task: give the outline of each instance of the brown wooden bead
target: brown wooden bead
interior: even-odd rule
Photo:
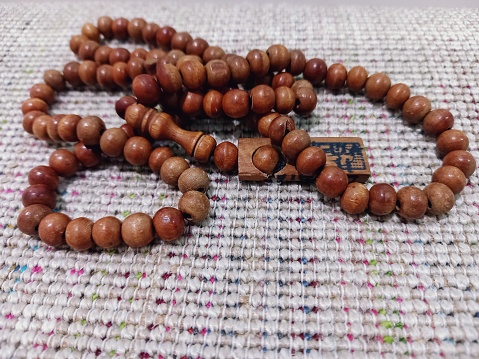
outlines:
[[[35,111],[39,111],[44,113],[48,113],[48,104],[44,101],[39,98],[30,98],[22,103],[21,109],[23,114],[25,115],[30,112]]]
[[[181,157],[175,156],[176,157],[171,157],[165,160],[160,170],[160,176],[163,181],[168,184],[174,186],[178,186],[178,180],[180,176],[183,172],[189,168],[189,164],[185,159]]]
[[[293,75],[292,77],[291,73],[286,72],[283,72],[276,74],[273,78],[271,87],[275,90],[281,86],[285,86],[289,88],[293,85],[295,81]]]
[[[51,119],[51,116],[47,115],[43,115],[38,117],[33,121],[32,127],[32,131],[34,135],[35,136],[39,139],[45,141],[49,141],[50,139],[47,129],[48,123]]]
[[[120,128],[123,132],[124,131],[128,138],[135,136],[134,130],[131,126],[127,124],[124,124],[120,126]]]
[[[406,85],[402,83],[398,83],[390,87],[387,94],[385,99],[387,107],[393,110],[401,110],[403,106],[410,96],[410,88]]]
[[[47,115],[43,112],[39,111],[30,111],[25,114],[23,118],[22,125],[24,129],[27,133],[33,134],[33,124],[36,118],[41,117],[39,116]]]
[[[269,127],[268,132],[268,136],[270,139],[272,145],[281,148],[282,143],[285,136],[291,131],[295,130],[295,124],[293,119],[289,117],[285,116],[279,116],[272,121]]]
[[[235,55],[231,57],[226,61],[230,69],[232,81],[237,84],[241,84],[245,83],[248,79],[250,75],[250,66],[248,61],[244,57]]]
[[[260,114],[264,114],[270,112],[273,108],[275,104],[275,93],[273,89],[269,86],[265,85],[258,85],[253,88],[250,93],[251,99],[251,107],[254,112]]]
[[[33,204],[23,209],[17,218],[17,226],[20,231],[25,234],[33,236],[38,234],[38,228],[41,221],[45,217],[53,211],[50,208],[42,204]]]
[[[225,86],[229,83],[231,76],[231,72],[229,66],[224,61],[216,59],[217,60],[212,60],[208,62],[205,66],[207,77],[207,81],[210,87],[217,89]]]
[[[73,249],[77,251],[85,251],[93,247],[92,234],[92,230],[93,222],[89,219],[85,217],[80,217],[70,221],[66,227],[65,236],[65,240],[68,245]]]
[[[74,153],[78,160],[83,166],[87,168],[94,167],[101,163],[101,152],[97,146],[92,147],[88,147],[82,142],[78,142],[74,147]]]
[[[114,19],[111,25],[111,29],[114,37],[115,38],[119,40],[124,40],[128,39],[129,34],[128,33],[128,27],[129,21],[125,18],[119,17],[121,18],[118,18]]]
[[[442,183],[437,182],[433,182],[426,186],[423,191],[426,195],[428,199],[428,208],[430,212],[435,215],[439,215],[444,214],[450,211],[453,207],[455,203],[455,199],[454,194],[448,186]]]
[[[92,227],[92,239],[99,247],[108,249],[119,246],[122,242],[121,228],[122,224],[120,220],[115,217],[111,216],[107,216],[100,219],[95,222]]]
[[[312,113],[316,107],[317,101],[317,95],[315,91],[306,87],[300,87],[295,91],[296,100],[294,110],[295,113],[302,116],[306,116]]]
[[[80,79],[78,72],[78,71],[80,64],[77,62],[68,62],[64,67],[63,72],[65,79],[71,86],[75,88],[79,87],[83,85],[83,83]]]
[[[295,165],[297,170],[301,175],[309,177],[313,177],[317,175],[321,169],[325,166],[326,162],[326,155],[324,151],[319,147],[311,146],[304,149],[297,157]]]
[[[466,150],[469,146],[469,140],[467,136],[464,132],[459,130],[451,129],[452,130],[447,130],[440,134],[437,139],[436,144],[437,149],[440,153],[444,155],[452,151],[459,150]]]
[[[58,132],[60,137],[65,141],[70,142],[74,142],[78,141],[78,137],[76,132],[78,124],[82,118],[77,115],[71,114],[63,117],[59,120],[58,125]]]
[[[50,246],[56,247],[62,245],[66,243],[65,236],[66,228],[71,219],[70,217],[62,213],[50,213],[43,218],[39,224],[38,230],[38,234],[41,240],[45,243]]]
[[[54,141],[62,141],[62,139],[59,134],[58,131],[58,125],[59,121],[66,115],[60,114],[56,114],[58,115],[51,116],[50,120],[47,123],[47,133],[50,139]]]
[[[220,47],[216,46],[208,46],[210,47],[206,48],[203,54],[202,58],[204,63],[207,63],[212,60],[218,59],[222,59],[222,58],[225,54],[224,50]]]
[[[128,62],[130,58],[130,53],[127,49],[123,48],[115,48],[114,50],[113,48],[109,55],[109,65],[113,65],[118,62],[128,63]]]
[[[196,61],[188,60],[180,65],[179,70],[183,79],[183,83],[186,88],[192,90],[200,89],[206,81],[206,71],[204,66],[200,63]]]
[[[170,48],[171,41],[172,37],[176,32],[176,30],[170,26],[163,26],[165,27],[160,27],[156,34],[156,40],[158,45],[163,48]]]
[[[83,83],[84,84],[88,86],[94,86],[98,83],[96,74],[97,72],[97,65],[94,61],[88,60],[86,60],[81,63],[78,69],[78,74],[80,79]]]
[[[135,136],[128,139],[124,147],[124,155],[126,160],[131,164],[137,166],[143,165],[148,163],[149,157],[152,151],[152,147],[150,142],[146,138],[139,136]]]
[[[408,99],[404,104],[402,110],[402,115],[404,120],[410,124],[416,124],[422,121],[427,114],[431,111],[431,104],[429,100],[423,96],[413,96]]]
[[[423,121],[423,126],[424,132],[428,135],[434,136],[438,136],[445,131],[451,129],[454,123],[454,118],[452,114],[448,110],[444,109],[436,109],[429,112],[425,117]]]
[[[281,86],[275,89],[275,111],[281,114],[287,114],[291,112],[294,108],[296,104],[296,96],[294,92],[291,88],[285,86]]]
[[[155,46],[157,45],[156,38],[156,34],[159,29],[160,28],[158,24],[151,22],[145,25],[142,31],[142,38],[145,43],[151,46],[157,47]]]
[[[348,185],[348,178],[345,172],[341,169],[335,166],[325,166],[324,168],[315,180],[315,184],[319,192],[328,197],[334,198],[338,197],[342,195],[346,189]]]
[[[269,145],[265,145],[260,147],[254,152],[252,160],[254,166],[259,170],[264,173],[269,175],[273,174],[276,167],[279,161],[279,155],[276,149]]]
[[[129,137],[122,129],[118,128],[110,128],[103,132],[100,139],[100,146],[101,150],[106,156],[111,157],[118,157],[123,154],[123,150],[127,141]]]
[[[103,16],[98,19],[97,23],[97,27],[99,31],[106,39],[110,39],[113,38],[113,34],[112,27],[113,21],[111,17],[105,16]]]
[[[217,118],[223,115],[222,103],[223,95],[222,93],[216,90],[209,90],[203,98],[203,109],[206,115],[210,118]]]
[[[143,48],[137,48],[130,53],[130,59],[135,58],[137,58],[145,60],[150,53],[151,52],[149,52]],[[161,50],[164,57],[166,54],[166,52],[165,52]]]
[[[72,176],[77,173],[78,167],[78,161],[75,155],[71,152],[66,149],[58,149],[52,153],[49,159],[49,166],[54,169],[56,173],[60,176],[64,177],[68,177]]]
[[[355,66],[349,70],[347,77],[347,83],[348,89],[352,92],[358,92],[362,90],[365,86],[368,79],[368,73],[366,69],[364,67],[360,66]]]
[[[100,45],[95,41],[91,40],[87,40],[80,45],[78,52],[79,58],[85,61],[86,60],[94,60],[94,56],[97,49],[98,49]]]
[[[30,92],[30,97],[33,98],[38,98],[42,100],[48,104],[48,105],[52,105],[55,101],[55,94],[53,90],[49,85],[43,84],[36,84],[31,87]]]
[[[304,71],[306,63],[306,59],[304,53],[300,50],[295,49],[290,51],[290,63],[288,67],[287,66],[287,71],[292,74],[290,75],[296,76],[300,74]]]
[[[464,174],[468,178],[474,173],[477,167],[475,158],[472,155],[472,154],[464,150],[455,150],[450,152],[444,157],[443,162],[443,166],[454,166],[460,169]]]
[[[224,113],[228,116],[232,118],[239,118],[243,117],[247,115],[250,107],[250,101],[249,94],[243,90],[235,89],[231,90],[224,94],[222,101],[222,106]]]
[[[179,211],[183,214],[184,218],[194,223],[198,223],[204,220],[208,217],[210,208],[210,201],[206,195],[202,192],[194,190],[189,190],[191,191],[184,192],[178,203],[178,207]]]
[[[131,83],[131,79],[129,76],[127,71],[128,67],[126,63],[120,62],[116,62],[112,67],[112,74],[113,80],[118,87],[124,88],[128,87]]]
[[[51,87],[54,91],[62,91],[65,87],[66,82],[64,77],[62,73],[59,71],[52,69],[48,70],[47,69],[44,73],[43,78],[46,84]]]
[[[278,72],[282,71],[287,68],[290,63],[290,54],[288,50],[284,45],[276,44],[269,47],[266,52],[269,58],[270,66],[270,71],[274,72]]]
[[[389,77],[383,73],[375,73],[368,78],[365,85],[365,92],[367,97],[374,101],[378,100],[382,100],[387,94],[391,86],[391,81]]]
[[[159,85],[155,78],[146,74],[137,76],[133,81],[132,88],[134,94],[137,98],[139,103],[152,107],[158,103],[161,92]]]
[[[185,91],[179,101],[179,107],[183,115],[192,118],[198,117],[201,115],[203,108],[203,99],[204,99],[202,91],[197,91],[192,90],[192,91]]]
[[[109,90],[114,90],[118,87],[114,80],[114,75],[113,77],[114,70],[112,66],[111,65],[103,64],[98,67],[96,77],[97,75],[97,81],[100,86],[104,89]]]
[[[131,96],[124,96],[115,102],[115,110],[118,115],[119,116],[124,119],[125,117],[125,113],[127,108],[132,105],[137,103],[136,98],[135,98]]]
[[[432,182],[439,182],[444,184],[448,186],[452,190],[454,194],[458,194],[463,190],[467,183],[467,179],[462,171],[458,168],[454,166],[450,166],[446,165],[439,168],[433,173],[432,178]]]
[[[297,79],[291,87],[292,91],[296,93],[296,92],[299,88],[304,87],[311,89],[314,89],[313,85],[308,80],[300,79],[298,81]]]
[[[197,38],[193,40],[192,40],[187,43],[186,48],[185,50],[186,54],[196,55],[200,57],[202,57],[204,52],[209,46],[208,42],[205,40],[201,38]]]
[[[72,52],[78,55],[79,49],[81,44],[89,40],[88,39],[86,36],[82,35],[75,35],[73,36],[72,36],[69,42],[69,46]]]
[[[361,183],[353,182],[349,184],[341,197],[340,202],[341,208],[347,213],[352,215],[359,214],[365,211],[367,208],[369,200],[369,192],[367,188]]]
[[[153,150],[150,155],[148,162],[149,166],[152,171],[153,172],[159,174],[161,170],[161,168],[164,162],[169,158],[173,157],[175,155],[169,147],[158,147]]]
[[[191,191],[207,192],[209,187],[210,180],[206,172],[202,169],[198,167],[192,167],[187,169],[183,172],[178,179],[178,186],[179,190],[183,193]]]
[[[326,63],[322,59],[316,58],[312,58],[306,62],[304,69],[303,75],[304,79],[308,81],[313,85],[317,86],[321,84],[324,79],[326,79],[328,71]]]
[[[109,62],[109,57],[112,50],[109,46],[104,45],[102,46],[101,46],[95,51],[94,60],[97,64],[108,64]]]
[[[420,189],[416,187],[412,186],[407,186],[398,190],[397,195],[397,200],[398,214],[402,217],[406,219],[418,219],[424,216],[427,210],[428,206],[428,200],[426,194]]]
[[[326,87],[331,90],[335,91],[340,89],[344,87],[347,77],[347,69],[341,64],[337,63],[333,64],[328,68],[325,81],[326,83]]]
[[[170,64],[158,63],[156,67],[156,74],[158,81],[160,85],[163,90],[169,93],[175,93],[180,90],[183,84],[182,82],[182,78],[178,69],[174,65]]]
[[[173,241],[179,239],[183,235],[185,227],[185,223],[183,214],[178,210],[174,208],[170,207],[163,207],[155,213],[153,219],[153,223],[157,236],[164,241]]]
[[[264,76],[269,72],[270,68],[270,63],[269,58],[266,52],[261,50],[255,49],[249,52],[246,57],[250,67],[250,72],[253,76],[258,77]]]
[[[214,162],[220,171],[228,172],[232,172],[238,169],[238,148],[231,142],[226,141],[217,145],[214,151]]]
[[[177,61],[175,66],[176,66],[179,70],[183,63],[184,63],[188,61],[192,61],[199,64],[203,65],[202,59],[198,56],[194,55],[182,55]]]
[[[184,52],[188,43],[189,42],[193,40],[190,34],[186,32],[178,32],[174,34],[173,35],[171,39],[171,45],[170,45],[172,49],[178,49]]]
[[[124,242],[129,246],[133,248],[138,248],[146,246],[152,242],[154,237],[153,222],[151,217],[147,214],[139,212],[140,213],[134,213],[125,218],[121,226],[121,236]]]
[[[99,42],[100,38],[100,33],[97,27],[91,23],[85,23],[82,28],[82,35],[87,37],[89,39],[94,41]]]
[[[290,161],[294,163],[299,154],[305,149],[311,146],[311,139],[308,133],[304,130],[296,129],[298,130],[293,130],[286,134],[282,142],[282,152],[286,158]]]
[[[391,185],[384,183],[379,183],[372,186],[369,191],[369,208],[370,212],[376,215],[387,215],[391,213],[396,209],[397,195],[396,191]]]
[[[130,20],[127,27],[127,30],[130,38],[137,42],[143,41],[142,32],[144,28],[147,24],[145,20],[141,18],[135,18],[131,20]]]
[[[269,137],[269,128],[272,122],[277,118],[281,116],[278,112],[273,112],[264,116],[263,116],[258,120],[257,125],[258,132],[264,137]]]
[[[53,189],[47,185],[43,184],[35,184],[31,185],[24,190],[22,194],[22,204],[26,207],[33,204],[42,204],[52,209],[56,207],[56,194]]]
[[[83,142],[86,146],[90,146],[99,144],[102,133],[104,132],[106,127],[104,121],[100,118],[96,116],[86,116],[79,121],[76,127],[76,131],[79,141]]]
[[[41,165],[35,167],[29,172],[28,176],[28,180],[30,185],[43,184],[47,186],[52,190],[57,190],[59,183],[59,177],[53,168],[47,166]]]
[[[128,61],[127,66],[127,72],[130,78],[134,79],[136,77],[146,72],[144,68],[144,62],[146,61],[140,58],[132,58]]]

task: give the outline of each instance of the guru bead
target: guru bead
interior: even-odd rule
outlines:
[[[341,169],[335,166],[326,166],[321,172],[315,181],[316,186],[319,192],[328,197],[335,198],[341,196],[346,189],[348,185],[348,178],[345,172]]]
[[[353,182],[348,185],[346,189],[342,195],[340,201],[341,208],[348,214],[359,214],[365,211],[368,205],[369,199],[369,192],[367,188],[361,183]]]
[[[148,214],[142,213],[134,213],[125,218],[121,226],[121,236],[124,242],[130,247],[137,248],[145,246],[152,242],[154,235],[152,218]]]
[[[210,207],[210,202],[207,196],[202,192],[192,190],[184,193],[180,199],[178,203],[178,208],[183,214],[184,218],[192,222],[197,223],[202,221],[207,218],[209,213]]]
[[[25,234],[33,236],[37,234],[39,225],[43,218],[52,213],[52,209],[42,204],[33,204],[23,209],[17,218],[17,226],[19,230]]]
[[[65,234],[65,238],[66,242],[69,246],[75,250],[80,251],[84,251],[89,249],[93,246],[92,235],[92,229],[93,223],[90,219],[83,217],[79,217],[69,222],[66,228]]]
[[[38,229],[38,234],[41,240],[48,245],[55,247],[59,246],[66,243],[65,236],[66,228],[72,218],[62,213],[56,213],[51,213],[44,217],[40,223]]]
[[[177,209],[170,207],[163,207],[155,213],[153,219],[153,223],[155,231],[158,237],[164,241],[171,241],[179,239],[183,235],[185,227],[185,221],[182,212]]]
[[[407,186],[400,189],[397,193],[397,200],[398,214],[402,217],[406,219],[418,219],[424,216],[427,210],[428,206],[428,200],[426,194],[420,189],[416,187],[412,186]]]
[[[455,199],[454,194],[449,187],[442,183],[437,182],[433,182],[426,186],[423,191],[426,195],[428,199],[428,204],[430,212],[435,215],[439,215],[447,213],[451,210],[455,203]]]
[[[209,187],[210,181],[208,176],[206,172],[202,169],[198,167],[192,167],[187,169],[179,176],[178,181],[178,187],[181,192],[184,193],[191,191],[207,192]]]

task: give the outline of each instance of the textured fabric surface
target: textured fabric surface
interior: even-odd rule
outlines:
[[[95,22],[100,15],[140,17],[202,37],[230,52],[244,55],[252,48],[265,49],[275,42],[304,50],[307,57],[323,57],[327,63],[341,62],[348,68],[361,64],[371,73],[383,71],[394,81],[409,84],[413,94],[429,97],[434,108],[448,107],[455,116],[455,127],[468,133],[472,155],[479,159],[479,42],[479,10],[366,8],[326,8],[299,5],[259,6],[245,4],[230,7],[130,1],[78,2],[0,3],[0,358],[33,357],[225,358],[334,357],[479,357],[479,252],[479,193],[477,173],[473,175],[449,215],[405,222],[396,215],[381,218],[368,214],[349,216],[341,211],[337,200],[325,199],[310,184],[240,183],[236,176],[222,175],[213,165],[204,166],[212,181],[208,194],[212,205],[209,218],[200,225],[192,226],[180,241],[168,245],[156,239],[150,246],[136,250],[124,246],[110,251],[92,250],[81,254],[65,248],[55,249],[21,233],[15,226],[29,169],[45,163],[57,145],[44,143],[23,132],[20,106],[32,85],[41,81],[45,69],[62,69],[64,64],[76,59],[67,46],[71,36],[79,33],[84,22]],[[425,137],[420,126],[406,126],[397,113],[387,111],[382,103],[373,103],[344,91],[337,94],[318,88],[318,105],[311,117],[295,120],[312,135],[361,136],[366,144],[373,175],[368,183],[387,182],[398,188],[409,184],[424,188],[442,161],[436,156],[434,139]],[[120,160],[108,162],[60,183],[57,208],[73,217],[85,216],[94,220],[110,214],[122,219],[130,213],[141,211],[153,215],[161,206],[176,206],[180,195],[144,168],[135,168]],[[122,93],[71,90],[60,94],[52,112],[101,116],[110,127],[123,123],[114,112],[114,102]],[[257,136],[238,121],[201,119],[190,126],[212,134],[218,141]]]

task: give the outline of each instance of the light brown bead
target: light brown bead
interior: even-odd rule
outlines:
[[[301,175],[309,177],[313,177],[317,175],[321,169],[325,166],[326,162],[326,155],[324,151],[319,147],[311,146],[304,149],[297,157],[295,166],[297,170]]]
[[[58,131],[58,125],[59,121],[65,116],[63,114],[60,114],[52,116],[51,117],[49,121],[47,121],[47,133],[50,139],[54,141],[62,141],[62,139],[59,134]]]
[[[359,214],[365,211],[367,208],[369,200],[369,192],[367,188],[361,183],[353,182],[349,184],[341,197],[340,202],[341,208],[347,213],[352,215]]]
[[[41,240],[45,243],[50,246],[56,247],[62,245],[66,243],[65,236],[66,228],[71,219],[70,217],[62,213],[50,213],[43,218],[39,224],[38,230],[38,234]]]
[[[151,243],[154,237],[154,233],[153,224],[152,218],[147,214],[138,212],[140,213],[134,213],[125,218],[121,226],[121,236],[124,242],[129,246],[133,248],[138,248],[146,246]]]
[[[79,66],[81,65],[77,62],[68,62],[64,67],[63,72],[65,79],[72,87],[77,88],[83,85],[83,83],[80,79],[78,72]]]
[[[174,208],[170,207],[163,207],[155,213],[153,219],[153,223],[155,231],[158,237],[164,241],[173,241],[179,239],[183,235],[185,227],[185,222],[183,214],[178,210]]]
[[[220,171],[228,172],[232,172],[238,169],[238,148],[233,143],[225,141],[216,146],[214,153],[214,162]]]
[[[20,231],[25,234],[32,236],[38,234],[38,228],[41,221],[45,217],[53,211],[50,208],[42,204],[34,204],[27,207],[22,210],[17,218],[17,226]]]
[[[164,162],[169,158],[173,157],[175,155],[169,147],[158,147],[153,150],[150,155],[148,162],[149,166],[152,171],[153,172],[159,174],[161,170],[161,168]]]
[[[206,72],[205,68],[200,62],[194,61],[189,60],[182,63],[179,69],[182,77],[184,86],[188,89],[193,90],[200,89],[206,81]]]
[[[128,27],[129,21],[125,18],[120,17],[113,20],[111,27],[114,38],[118,39],[119,40],[124,40],[128,39],[129,34],[128,33]]]
[[[47,115],[43,115],[38,117],[33,121],[32,127],[32,131],[34,135],[35,136],[39,139],[44,141],[48,141],[51,140],[49,135],[48,134],[47,128],[48,124],[51,119],[51,116]]]
[[[41,117],[39,116],[47,115],[43,112],[39,111],[30,111],[25,114],[22,121],[22,126],[27,133],[33,134],[33,124],[36,118]]]
[[[264,173],[269,175],[273,174],[276,167],[279,161],[279,155],[276,149],[269,145],[265,145],[260,147],[254,152],[252,160],[254,166],[259,170]]]
[[[150,107],[156,106],[159,100],[161,93],[160,87],[156,79],[150,75],[146,74],[143,74],[136,77],[133,81],[132,86],[132,90],[134,94],[137,98],[139,103],[143,104]]]
[[[60,176],[65,177],[69,177],[75,175],[78,169],[78,161],[76,157],[73,153],[66,149],[58,149],[52,153],[49,159],[49,166],[54,169],[56,173]]]
[[[96,77],[97,69],[97,65],[94,61],[88,60],[86,60],[81,63],[78,69],[79,78],[83,83],[84,84],[88,86],[95,86],[97,83],[97,75]]]
[[[135,136],[128,139],[125,144],[124,149],[124,155],[126,160],[131,164],[136,166],[140,166],[148,163],[149,158],[152,151],[152,147],[150,142],[146,138],[139,136]]]
[[[269,137],[269,128],[272,122],[277,118],[281,116],[279,112],[273,112],[264,116],[263,116],[258,120],[257,125],[258,132],[264,137]]]
[[[188,42],[185,50],[186,54],[190,54],[195,55],[202,57],[204,52],[209,46],[208,42],[205,40],[201,38],[197,38]]]
[[[424,188],[424,192],[428,199],[428,208],[430,212],[435,215],[439,215],[447,213],[452,209],[455,203],[455,199],[454,194],[448,186],[442,183],[437,182],[433,182]]]
[[[56,194],[52,188],[47,185],[43,184],[33,184],[28,187],[23,191],[22,196],[22,203],[25,208],[33,204],[42,204],[52,209],[56,207]]]
[[[250,67],[250,72],[253,76],[258,77],[264,76],[269,72],[270,68],[270,63],[269,58],[266,52],[261,50],[255,49],[249,52],[246,57]]]
[[[127,72],[130,78],[134,79],[136,77],[146,72],[144,66],[144,62],[146,61],[140,58],[132,58],[128,61],[127,66]]]
[[[425,117],[423,121],[423,127],[424,131],[427,135],[436,136],[440,135],[443,132],[452,128],[454,123],[454,118],[452,114],[448,110],[444,109],[436,109],[429,112]]]
[[[362,90],[365,86],[366,82],[368,79],[368,73],[366,69],[364,67],[360,66],[355,66],[349,70],[347,77],[347,84],[349,91],[354,92],[358,92]]]
[[[178,69],[174,65],[170,64],[158,63],[156,67],[156,74],[158,81],[160,85],[163,90],[169,93],[174,93],[180,90],[182,86],[182,78]]]
[[[418,219],[424,216],[427,210],[428,204],[428,200],[426,194],[420,189],[416,187],[412,186],[407,186],[398,190],[397,195],[397,200],[398,214],[405,219]]]
[[[283,116],[279,116],[273,120],[269,126],[268,132],[268,136],[271,140],[271,144],[276,147],[281,148],[284,137],[291,131],[295,129],[295,125],[294,121],[291,117]]]
[[[91,23],[85,23],[82,28],[82,35],[93,41],[99,42],[100,38],[100,33],[97,27]]]
[[[118,157],[123,154],[123,150],[128,139],[129,138],[126,133],[122,129],[118,128],[111,128],[104,131],[100,139],[100,146],[101,150],[106,156],[111,157]]]
[[[459,150],[466,150],[469,146],[469,140],[467,136],[464,132],[459,130],[452,129],[445,131],[439,135],[436,141],[436,145],[437,149],[440,153],[444,155],[452,151]]]
[[[73,53],[78,55],[79,49],[81,44],[89,40],[88,39],[86,36],[82,35],[76,35],[72,36],[69,42],[69,46],[71,50]]]
[[[48,105],[46,102],[39,98],[30,98],[22,103],[21,110],[24,115],[30,112],[35,111],[39,111],[44,113],[48,113],[48,109],[49,109]]]
[[[181,192],[184,193],[191,191],[207,192],[209,187],[210,180],[206,172],[202,169],[198,167],[192,167],[187,169],[179,176],[178,181],[178,187]]]
[[[121,244],[122,240],[121,232],[121,228],[122,224],[120,220],[115,217],[111,216],[107,216],[100,219],[95,222],[92,227],[92,239],[99,247],[108,249],[111,248],[116,247]]]
[[[442,183],[446,185],[451,189],[454,194],[458,194],[463,190],[467,183],[467,179],[462,171],[458,168],[454,166],[447,166],[447,165],[439,168],[433,173],[432,178],[432,182],[438,182]]]
[[[301,152],[307,148],[311,146],[311,139],[308,133],[304,130],[297,129],[293,130],[286,134],[282,142],[282,152],[287,159],[293,163],[297,160],[296,159]]]
[[[379,183],[372,186],[369,191],[369,208],[370,212],[378,216],[387,215],[393,212],[396,208],[397,194],[394,188],[390,185],[386,183]]]
[[[365,92],[367,97],[374,101],[378,100],[382,100],[387,94],[391,86],[391,81],[389,77],[383,73],[375,73],[368,78],[365,85]]]
[[[103,64],[98,67],[96,77],[97,75],[97,81],[100,87],[107,90],[114,90],[118,87],[114,80],[114,74],[113,76],[114,71],[113,67],[111,65]]]
[[[38,98],[42,100],[48,104],[48,105],[52,105],[55,101],[55,94],[53,90],[49,85],[43,84],[36,84],[31,87],[30,92],[30,97],[33,98]]]
[[[314,90],[307,87],[300,87],[295,91],[296,100],[294,110],[294,112],[301,116],[306,116],[312,113],[316,107],[317,101],[317,95]]]
[[[109,46],[103,45],[102,45],[95,51],[94,60],[97,64],[108,64],[109,62],[109,57],[112,50]]]
[[[74,147],[74,153],[78,160],[83,166],[87,168],[94,167],[101,163],[101,153],[98,146],[87,147],[83,142],[78,142]]]
[[[128,74],[127,69],[128,67],[126,63],[118,62],[112,66],[112,72],[113,82],[120,87],[124,88],[128,87],[131,82],[131,79]]]
[[[71,114],[63,117],[59,120],[58,125],[58,133],[61,138],[65,141],[70,142],[74,142],[78,141],[78,138],[76,130],[78,124],[82,118],[77,115]]]
[[[223,111],[222,104],[223,94],[216,90],[209,90],[203,98],[203,109],[206,115],[210,118],[217,118],[223,116]]]
[[[50,189],[55,190],[58,188],[59,182],[59,177],[53,168],[47,166],[41,165],[35,167],[31,169],[28,175],[28,180],[30,185],[41,184],[47,185]]]
[[[454,166],[460,169],[464,174],[468,178],[474,173],[477,167],[475,158],[472,155],[472,154],[464,150],[457,150],[449,152],[444,158],[443,161],[443,166]]]
[[[145,20],[141,18],[135,18],[131,20],[130,20],[127,27],[127,30],[130,38],[137,42],[139,42],[143,40],[142,36],[142,32],[144,28],[147,24]]]
[[[326,75],[326,87],[331,90],[336,91],[344,87],[347,77],[347,69],[341,64],[337,63],[331,65],[328,69]],[[313,84],[315,82],[311,81]]]
[[[111,17],[105,16],[103,16],[98,19],[97,23],[97,27],[99,31],[106,39],[110,39],[113,38],[113,34],[112,27],[113,21]]]
[[[85,61],[86,60],[94,60],[94,56],[96,51],[99,47],[100,45],[95,41],[91,40],[87,40],[81,44],[80,45],[78,52],[79,58]]]
[[[178,180],[180,176],[183,172],[189,168],[188,162],[182,157],[176,156],[166,159],[161,167],[160,174],[161,179],[166,183],[173,186],[178,186]]]
[[[394,110],[401,110],[403,106],[410,96],[410,88],[406,85],[402,83],[399,83],[392,86],[391,87],[388,92],[385,99],[388,108]]]
[[[328,70],[326,63],[322,59],[316,58],[312,58],[306,62],[304,69],[303,75],[304,79],[311,83],[312,85],[319,86],[327,76]],[[331,71],[330,77],[333,75]],[[334,70],[334,66],[333,68],[332,72]]]
[[[226,61],[230,69],[232,81],[237,84],[241,84],[245,83],[248,79],[250,75],[250,66],[248,61],[244,57],[240,56],[234,55]]]
[[[208,62],[205,66],[207,77],[207,81],[210,87],[218,89],[225,86],[229,83],[231,76],[231,72],[229,66],[224,61],[216,59],[217,60],[212,60]]]
[[[423,96],[413,96],[408,99],[404,104],[402,110],[402,115],[404,120],[410,124],[416,124],[422,121],[427,114],[431,111],[431,104],[429,100]]]
[[[43,78],[46,84],[51,87],[54,91],[62,91],[65,87],[66,82],[64,77],[62,73],[59,71],[52,69],[48,70],[47,69],[44,73]]]
[[[270,86],[264,85],[258,85],[251,89],[250,95],[251,97],[251,109],[256,113],[260,114],[264,114],[270,112],[273,108],[275,104],[275,92]]]
[[[210,208],[210,200],[203,192],[192,190],[184,192],[178,203],[178,207],[179,211],[183,213],[184,218],[194,223],[198,223],[204,220],[208,217]]]
[[[86,145],[90,146],[99,144],[102,133],[104,132],[106,127],[104,121],[100,118],[96,116],[86,116],[79,121],[76,128],[77,138]]]
[[[220,47],[216,46],[208,46],[210,47],[206,48],[203,54],[202,58],[204,63],[207,63],[212,60],[217,59],[222,59],[222,58],[225,54],[224,50]]]
[[[296,76],[302,73],[304,70],[306,63],[306,59],[304,53],[300,50],[295,49],[290,51],[290,63],[287,69],[287,71],[292,74],[290,75]]]
[[[243,90],[236,89],[228,91],[223,97],[222,102],[223,111],[226,115],[234,119],[243,117],[247,115],[250,107],[250,98],[248,93]]]
[[[284,45],[276,44],[269,47],[266,52],[269,58],[270,64],[270,71],[275,72],[279,72],[285,70],[290,63],[290,54],[288,50]]]
[[[341,169],[335,166],[325,166],[324,168],[318,176],[315,181],[316,186],[319,192],[328,197],[334,198],[338,197],[342,195],[346,189],[348,185],[348,178],[345,172]]]
[[[80,217],[70,221],[66,227],[65,236],[66,243],[73,249],[77,251],[85,251],[93,247],[92,234],[92,230],[93,222],[89,219],[85,217]]]
[[[173,35],[171,39],[171,45],[170,45],[172,49],[178,49],[184,52],[188,43],[189,42],[193,40],[190,34],[186,32],[178,32],[174,34]]]

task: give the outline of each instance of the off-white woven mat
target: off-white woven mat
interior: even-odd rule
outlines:
[[[254,48],[265,49],[274,42],[304,50],[307,57],[320,56],[329,64],[342,61],[348,68],[363,64],[370,72],[383,71],[395,82],[410,84],[413,93],[428,96],[435,108],[447,106],[456,117],[455,127],[468,133],[472,153],[479,159],[479,10],[362,8],[325,8],[290,4],[277,6],[242,5],[227,7],[200,4],[187,6],[141,1],[94,2],[70,2],[0,3],[0,358],[31,357],[225,358],[332,357],[478,357],[479,303],[479,192],[477,174],[473,175],[449,215],[405,222],[395,215],[380,219],[371,215],[345,216],[336,200],[324,200],[311,184],[240,183],[236,177],[219,174],[213,165],[205,167],[212,180],[209,194],[212,206],[208,221],[190,228],[184,239],[170,245],[157,240],[146,248],[135,250],[123,247],[110,251],[93,250],[81,254],[64,248],[53,249],[19,232],[15,220],[21,208],[21,192],[28,185],[26,175],[33,166],[46,163],[55,146],[37,140],[22,131],[20,105],[28,96],[29,87],[42,80],[44,69],[60,69],[75,58],[68,48],[69,36],[79,33],[84,22],[95,22],[100,15],[139,17],[197,35],[240,55]],[[424,137],[420,128],[407,127],[396,113],[345,92],[336,95],[320,88],[318,105],[312,116],[297,123],[313,135],[362,136],[367,146],[373,173],[370,183],[384,181],[399,187],[410,184],[424,187],[441,161],[436,157],[434,140]],[[179,194],[145,169],[132,167],[118,160],[62,182],[57,208],[74,217],[85,216],[96,219],[109,214],[122,219],[129,213],[143,211],[152,214],[162,206],[178,204]],[[121,93],[72,91],[60,95],[53,112],[101,115],[110,127],[121,123],[112,106]],[[219,141],[254,135],[239,124],[224,120],[201,120],[194,126],[214,135]]]

